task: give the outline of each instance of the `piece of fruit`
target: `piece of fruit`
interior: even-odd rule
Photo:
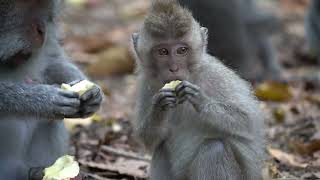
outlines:
[[[75,161],[73,156],[65,155],[56,160],[56,162],[51,166],[47,168],[46,169],[45,167],[43,180],[67,180],[73,178],[74,178],[79,175],[80,171],[80,169],[79,165],[77,161]]]
[[[170,81],[172,82],[165,84],[163,88],[161,89],[173,89],[173,90],[183,81],[177,80],[173,81]]]
[[[84,80],[80,82],[72,86],[71,86],[68,84],[62,84],[61,87],[62,89],[72,91],[77,93],[81,96],[82,95],[86,92],[91,89],[95,86],[95,84],[87,80]]]

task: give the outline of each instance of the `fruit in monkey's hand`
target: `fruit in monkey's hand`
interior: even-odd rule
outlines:
[[[81,96],[82,95],[86,92],[91,89],[95,86],[95,84],[87,80],[84,80],[72,86],[68,85],[70,84],[64,84],[64,82],[61,86],[62,89],[72,91],[77,93]]]
[[[56,160],[56,161],[53,165],[49,167],[44,169],[44,175],[43,180],[70,180],[77,177],[78,176],[80,172],[80,168],[78,162],[74,160],[74,158],[73,156],[65,155]]]
[[[163,89],[170,89],[175,90],[175,88],[183,81],[177,80],[173,81],[170,82],[165,84],[162,88]]]

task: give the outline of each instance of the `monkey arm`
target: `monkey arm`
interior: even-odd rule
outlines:
[[[74,81],[79,80],[87,79],[87,77],[74,65],[70,62],[64,58],[62,58],[57,59],[53,59],[50,63],[46,69],[45,74],[46,79],[49,84],[56,84],[69,83]]]
[[[162,110],[156,107],[152,102],[153,95],[151,91],[146,89],[143,85],[138,87],[143,88],[139,92],[141,93],[138,97],[137,111],[137,115],[135,125],[137,135],[142,141],[148,150],[151,152],[167,137],[169,129],[167,126],[166,116],[167,118],[167,111]],[[142,83],[145,81],[141,81]]]
[[[30,114],[33,110],[37,109],[33,109],[33,105],[36,106],[37,102],[32,102],[37,99],[28,98],[30,93],[34,88],[30,85],[26,84],[22,84],[7,82],[0,82],[0,93],[1,97],[0,104],[0,112],[3,113],[20,113],[22,108],[24,112],[29,112]]]
[[[80,102],[78,93],[63,90],[50,85],[36,84],[16,83],[8,81],[3,81],[5,82],[0,82],[0,93],[1,97],[0,102],[0,113],[18,115],[43,117],[55,119],[60,119],[66,117],[80,117],[77,115]]]
[[[202,105],[199,112],[200,116],[199,120],[200,118],[201,123],[207,124],[208,126],[212,126],[213,128],[223,132],[227,135],[243,137],[249,137],[248,134],[250,130],[250,126],[249,119],[250,119],[249,115],[245,110],[234,103],[230,102],[219,102],[215,100],[209,100],[208,102]]]
[[[183,81],[182,83],[177,86],[177,95],[181,102],[187,101],[191,103],[197,113],[199,113],[201,123],[205,124],[208,127],[213,127],[213,128],[223,132],[224,134],[231,135],[246,136],[247,138],[247,133],[250,129],[249,124],[249,114],[246,110],[244,105],[243,108],[234,101],[226,99],[222,101],[218,100],[218,98],[209,96],[198,86],[191,83],[187,81]]]
[[[151,152],[167,137],[168,133],[168,128],[165,121],[166,116],[165,112],[163,112],[157,109],[155,109],[151,107],[145,111],[139,110],[138,122],[136,124],[136,131],[138,136],[142,141],[148,150]]]

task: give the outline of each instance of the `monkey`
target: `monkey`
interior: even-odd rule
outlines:
[[[77,93],[61,89],[60,86],[63,82],[72,85],[87,78],[75,65],[70,62],[59,43],[59,36],[57,29],[57,20],[61,3],[61,0],[1,0],[0,5],[0,122],[0,180],[22,180],[33,179],[32,174],[52,164],[59,157],[67,153],[68,145],[68,134],[63,123],[63,118],[83,118],[91,115],[98,110],[103,98],[100,88],[96,86],[80,97]]]
[[[253,81],[266,79],[277,80],[281,80],[282,76],[281,71],[281,66],[277,58],[276,51],[271,42],[270,35],[276,31],[273,29],[280,29],[280,22],[271,14],[266,12],[262,13],[258,10],[254,1],[252,0],[231,0],[227,1],[221,0],[178,0],[181,5],[190,9],[195,17],[201,24],[209,29],[210,33],[208,40],[208,52],[222,60],[224,64],[236,71],[245,79]]]
[[[306,38],[308,46],[308,48],[312,54],[313,56],[314,54],[317,58],[317,63],[320,64],[320,22],[319,24],[320,18],[320,1],[314,0],[312,0],[309,7],[305,20]]]
[[[224,65],[221,61],[207,53],[207,45],[208,29],[201,26],[193,17],[191,12],[178,4],[175,0],[154,0],[141,28],[132,35],[131,48],[137,64],[138,80],[137,84],[136,116],[134,124],[135,133],[152,157],[150,172],[150,180],[157,180],[258,180],[262,178],[260,172],[263,165],[265,141],[263,130],[264,126],[264,116],[248,82],[240,78],[235,72]],[[163,85],[174,80],[183,81],[173,89],[162,89]]]

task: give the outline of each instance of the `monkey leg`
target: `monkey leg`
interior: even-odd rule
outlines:
[[[9,159],[0,158],[0,180],[27,180],[28,178],[28,167],[21,161],[13,158]]]
[[[155,150],[152,159],[150,171],[150,180],[174,180],[171,178],[170,169],[170,165],[169,161],[168,154],[163,144],[161,144]]]
[[[200,146],[197,154],[195,158],[190,167],[189,173],[191,174],[188,180],[245,180],[241,172],[240,167],[236,160],[231,148],[226,145],[221,141],[217,140],[210,140]]]

